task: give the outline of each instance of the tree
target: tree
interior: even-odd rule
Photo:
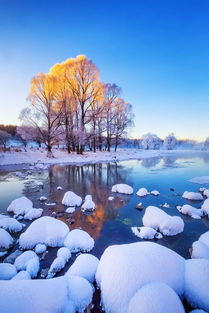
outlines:
[[[207,138],[206,139],[203,145],[203,150],[209,150],[209,137]]]
[[[52,150],[52,145],[56,143],[56,139],[60,132],[60,127],[62,111],[62,108],[56,106],[57,81],[55,77],[49,74],[40,73],[35,77],[32,80],[30,92],[30,95],[28,99],[31,103],[30,107],[23,109],[21,113],[20,118],[25,125],[35,127],[38,131],[42,140],[46,144],[47,150],[47,157],[53,157]]]
[[[0,145],[3,146],[5,152],[6,150],[6,148],[7,144],[11,137],[11,134],[10,134],[5,131],[0,130]]]
[[[143,149],[148,150],[148,149],[152,150],[156,150],[160,148],[161,141],[159,137],[157,135],[150,133],[146,133],[148,134],[143,135],[142,140],[143,138],[142,143],[142,145]]]
[[[173,133],[170,134],[166,137],[165,137],[163,145],[165,149],[169,150],[173,150],[176,146],[177,144],[177,140]]]
[[[28,141],[33,140],[37,142],[40,148],[41,144],[41,138],[39,130],[36,128],[35,127],[22,125],[17,127],[17,134],[20,135],[21,138],[25,146],[27,146],[26,145]]]

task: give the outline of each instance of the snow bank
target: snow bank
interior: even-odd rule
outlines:
[[[70,249],[71,252],[75,253],[80,251],[83,252],[88,252],[92,250],[94,246],[94,239],[86,232],[82,230],[78,229],[73,229],[75,230],[70,231],[66,238],[63,245]]]
[[[161,193],[157,190],[154,190],[149,193],[155,196],[161,195],[159,194]]]
[[[82,198],[74,193],[74,192],[71,191],[67,191],[64,195],[62,202],[63,205],[64,203],[64,205],[72,207],[79,206],[82,204]]]
[[[181,217],[177,216],[171,216],[162,210],[154,206],[148,206],[142,219],[144,227],[145,226],[150,227],[160,231],[163,235],[170,236],[176,235],[177,234],[183,232],[184,228],[184,223]]]
[[[140,188],[137,192],[136,194],[141,197],[147,196],[149,193],[146,188]]]
[[[38,218],[42,215],[43,211],[43,209],[41,208],[37,209],[33,208],[31,209],[24,215],[24,219],[32,220]]]
[[[30,274],[31,278],[32,278],[36,277],[40,269],[40,264],[39,259],[37,255],[34,251],[28,250],[30,251],[25,251],[24,253],[17,257],[14,263],[18,271],[21,270],[25,270]]]
[[[130,186],[126,184],[117,184],[113,186],[112,187],[111,191],[116,193],[129,194],[133,194],[133,188]]]
[[[4,229],[0,229],[0,248],[3,248],[8,249],[12,246],[14,241],[10,234],[5,230]]]
[[[17,274],[17,270],[15,266],[9,263],[0,263],[0,280],[9,280]]]
[[[95,276],[96,272],[99,262],[98,258],[90,254],[81,254],[76,258],[75,262],[74,262],[66,273],[65,275],[81,276],[82,277],[86,279],[91,283],[93,283],[95,279]]]
[[[106,312],[123,313],[128,313],[128,305],[131,299],[138,290],[145,284],[156,280],[164,282],[176,291],[180,295],[182,295],[184,290],[184,282],[185,260],[179,255],[173,251],[167,248],[157,244],[149,242],[139,242],[130,244],[110,246],[106,249],[101,258],[97,269],[96,276],[97,283],[101,290],[102,303]]]
[[[20,235],[19,242],[21,248],[26,249],[32,249],[39,243],[44,244],[47,246],[53,247],[57,247],[62,246],[65,238],[69,232],[69,227],[63,222],[59,220],[52,217],[46,216],[45,216],[38,219],[31,223],[31,224],[25,232]]]
[[[81,277],[71,276],[73,277],[62,276],[62,277],[46,280],[41,279],[33,280],[22,280],[0,281],[0,303],[1,313],[9,313],[7,312],[16,313],[38,313],[36,312],[45,313],[61,313],[59,312],[69,313],[83,312],[88,306],[91,303],[93,294],[93,289],[88,281]]]
[[[18,232],[22,231],[22,230],[25,225],[17,221],[16,219],[12,218],[9,217],[4,215],[0,215],[0,228],[4,228],[3,229],[8,231],[11,232]]]
[[[189,180],[191,182],[199,184],[205,184],[209,183],[209,176],[203,176],[199,177],[195,177]]]
[[[203,197],[200,193],[192,192],[185,191],[182,196],[184,198],[188,200],[198,201],[199,200],[203,200]]]
[[[21,271],[17,273],[12,279],[13,280],[30,280],[31,278],[31,277],[28,271]]]
[[[132,298],[129,304],[128,313],[138,313],[136,312],[145,313],[169,313],[182,313],[186,313],[183,306],[178,296],[169,286],[162,282],[154,281],[143,286]]]
[[[186,205],[181,206],[183,207],[178,206],[177,208],[179,212],[183,214],[188,215],[193,218],[196,219],[200,219],[203,215],[203,211],[194,207],[190,205],[186,204]]]
[[[40,254],[45,252],[47,250],[47,246],[44,244],[38,244],[34,247],[36,248],[34,249],[36,254]]]
[[[186,261],[185,272],[185,294],[184,294],[187,300],[191,305],[192,307],[202,309],[208,311],[209,311],[209,298],[208,294],[209,286],[209,260],[203,259],[192,259]]]
[[[206,199],[203,203],[201,207],[201,209],[205,215],[207,215],[209,218],[209,199]]]
[[[131,229],[134,234],[141,239],[152,239],[156,238],[158,239],[162,238],[162,235],[154,229],[150,227],[132,227]]]
[[[7,209],[7,212],[12,213],[17,216],[20,215],[25,215],[33,206],[32,201],[25,197],[21,197],[16,199],[11,202]]]

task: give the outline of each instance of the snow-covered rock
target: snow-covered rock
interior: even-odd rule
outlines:
[[[31,208],[32,210],[33,205],[32,201],[25,197],[21,197],[16,199],[11,202],[7,209],[7,212],[12,213],[14,213],[15,216],[21,215],[25,215]]]
[[[196,259],[202,258],[209,259],[209,246],[208,246],[203,242],[202,242],[199,240],[195,241],[192,245],[191,259],[192,258],[198,258]]]
[[[80,276],[86,279],[91,283],[93,283],[95,279],[95,276],[96,272],[99,262],[98,258],[90,254],[81,254],[76,258],[75,262],[74,262],[66,273],[65,275],[69,275]]]
[[[0,263],[0,280],[9,280],[17,274],[17,270],[15,266],[9,263]]]
[[[136,312],[145,313],[185,313],[185,311],[181,301],[178,296],[173,289],[166,284],[158,281],[154,281],[149,283],[145,285],[137,291],[130,301],[128,309],[128,313],[138,313]]]
[[[47,249],[47,246],[44,244],[40,244],[40,243],[36,245],[34,251],[35,249],[35,253],[38,254],[44,253]]]
[[[148,195],[149,193],[146,188],[140,188],[137,192],[136,194],[141,197],[144,197]]]
[[[161,195],[159,194],[161,193],[157,190],[154,190],[149,193],[155,196]]]
[[[65,247],[61,247],[57,252],[57,256],[52,263],[48,272],[47,278],[51,278],[53,277],[64,268],[66,264],[69,260],[71,257],[71,253],[69,249]]]
[[[47,197],[43,196],[41,196],[39,200],[42,201],[46,201],[47,199]]]
[[[68,206],[72,207],[79,206],[82,204],[82,198],[74,193],[75,192],[69,191],[67,191],[64,195],[63,199],[62,200],[62,204]]]
[[[39,259],[37,255],[34,251],[30,250],[29,250],[27,251],[26,251],[16,258],[14,264],[18,271],[21,270],[25,270],[30,274],[31,278],[32,278],[36,277],[40,269],[40,264]]]
[[[44,186],[43,182],[39,181],[37,181],[36,184],[37,186],[42,187]]]
[[[0,248],[3,248],[8,249],[12,246],[14,241],[10,234],[5,230],[4,229],[0,229]]]
[[[183,214],[188,215],[193,218],[196,219],[200,219],[203,215],[203,211],[194,207],[190,205],[187,204],[177,208],[179,212]]]
[[[209,218],[209,198],[207,199],[203,202],[203,203],[201,207],[201,209],[203,212],[203,214],[208,216]]]
[[[66,238],[63,245],[70,249],[71,252],[75,253],[80,251],[83,252],[88,252],[92,250],[94,246],[94,239],[86,232],[82,230],[78,229],[73,229],[75,230],[70,231]]]
[[[70,213],[71,214],[75,212],[75,207],[70,207],[66,209],[66,213]]]
[[[192,192],[185,191],[182,196],[184,198],[188,200],[199,201],[199,200],[203,200],[203,197],[200,193]]]
[[[91,198],[87,198],[92,196],[86,196],[85,201],[82,205],[81,208],[82,211],[91,211],[95,210],[95,204],[92,200]]]
[[[31,220],[39,218],[42,214],[43,213],[43,209],[41,208],[35,209],[37,208],[33,208],[31,209],[24,215],[24,219]]]
[[[11,279],[14,280],[30,280],[31,278],[31,277],[28,271],[25,271],[23,270],[19,272]]]
[[[114,197],[110,196],[108,198],[109,202],[110,201],[114,200]]]
[[[207,197],[208,199],[209,197],[209,189],[206,189],[203,191],[203,195]]]
[[[205,244],[209,247],[209,231],[208,231],[204,233],[199,237],[199,241],[203,242]]]
[[[23,229],[25,225],[17,221],[16,219],[12,218],[9,217],[4,215],[0,215],[0,228],[4,228],[3,229],[8,231],[11,232],[19,232],[23,230],[21,229]]]
[[[9,255],[4,259],[4,263],[9,263],[13,264],[14,263],[16,258],[23,253],[21,250],[18,249],[16,250]]]
[[[160,239],[162,238],[162,234],[161,234],[154,229],[150,227],[132,227],[131,229],[134,234],[141,239],[153,239],[155,238]]]
[[[156,229],[154,230],[159,230],[163,235],[168,236],[172,236],[177,234],[183,232],[184,228],[184,223],[181,217],[177,216],[171,216],[162,210],[154,206],[148,206],[142,219],[144,227],[145,226],[150,227]]]
[[[139,242],[130,244],[109,246],[104,252],[99,263],[96,274],[96,281],[101,290],[102,303],[106,312],[127,313],[130,300],[139,289],[147,283],[158,280],[164,282],[177,292],[177,294],[182,295],[184,290],[184,283],[185,261],[180,255],[169,249],[160,245],[150,242]]]
[[[59,187],[58,185],[57,190],[62,190],[63,189],[60,185]]]
[[[1,313],[38,313],[36,312],[43,313],[70,313],[83,312],[88,306],[91,303],[93,294],[93,289],[89,282],[82,277],[72,276],[71,277],[65,276],[60,277],[47,280],[40,279],[30,280],[22,280],[0,281],[0,303]]]
[[[44,244],[47,246],[54,247],[58,247],[63,246],[64,241],[69,232],[69,227],[63,222],[59,220],[52,217],[46,216],[44,216],[32,222],[25,232],[20,235],[19,242],[21,248],[26,249],[32,249],[39,243]]]
[[[62,247],[58,249],[57,253],[57,257],[62,257],[67,263],[71,257],[71,253],[69,249],[65,247]]]
[[[202,309],[208,312],[209,310],[209,299],[208,295],[209,285],[209,260],[205,259],[191,259],[186,261],[185,272],[185,291],[184,295],[189,303],[190,303],[192,307]]]
[[[169,204],[165,202],[166,203],[162,204],[162,207],[166,208],[170,208],[170,205]]]
[[[112,187],[111,191],[116,193],[129,194],[133,194],[133,188],[130,186],[126,184],[117,184],[113,186]]]

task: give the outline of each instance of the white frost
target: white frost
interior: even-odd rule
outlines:
[[[94,246],[94,239],[86,232],[82,230],[78,229],[75,229],[71,231],[70,232],[67,236],[64,242],[64,246],[65,246],[70,249],[71,252],[75,253],[80,251],[83,252],[88,252],[92,250]]]
[[[72,207],[79,206],[82,204],[82,198],[74,193],[74,192],[71,191],[67,191],[64,195],[62,202],[63,205],[64,203],[64,205]]]
[[[203,197],[200,193],[192,192],[185,191],[182,196],[184,198],[188,200],[198,201],[199,200],[203,200]]]
[[[130,186],[126,184],[117,184],[113,186],[112,185],[112,189],[111,191],[113,192],[125,194],[133,194],[133,188]]]

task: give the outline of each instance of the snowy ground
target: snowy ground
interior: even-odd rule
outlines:
[[[102,152],[86,152],[82,155],[78,155],[75,153],[67,154],[67,152],[57,150],[53,151],[54,156],[55,157],[51,159],[46,157],[46,152],[37,151],[29,150],[26,152],[9,152],[0,154],[0,166],[13,165],[28,164],[37,162],[41,162],[45,164],[55,164],[59,163],[72,164],[80,164],[95,163],[130,160],[143,159],[173,155],[183,156],[203,154],[209,154],[209,152],[205,152],[194,150],[151,150],[129,149],[119,149],[116,153],[112,151],[111,153],[106,151]]]

